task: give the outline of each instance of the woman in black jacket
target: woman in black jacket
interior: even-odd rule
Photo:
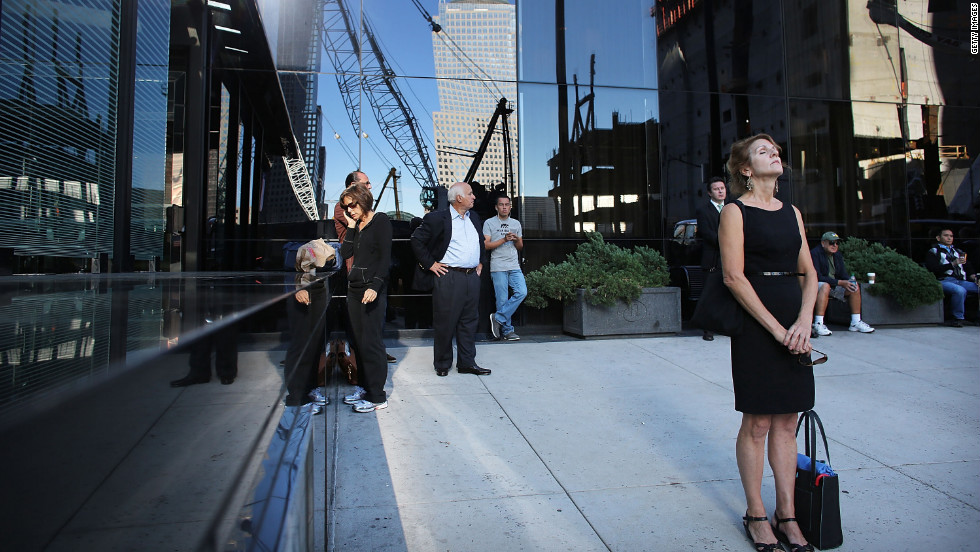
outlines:
[[[344,209],[348,230],[341,246],[341,255],[346,259],[353,257],[353,264],[348,273],[347,304],[352,328],[358,348],[358,360],[363,376],[360,386],[365,390],[359,398],[353,395],[345,397],[345,402],[352,404],[354,412],[370,412],[387,407],[387,397],[384,389],[387,378],[388,364],[382,333],[386,307],[387,280],[390,262],[392,231],[391,221],[386,214],[372,211],[373,197],[370,190],[359,184],[348,188],[340,195],[340,202]]]

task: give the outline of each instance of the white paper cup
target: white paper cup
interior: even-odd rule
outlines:
[[[874,284],[875,280],[876,274],[872,272],[873,273],[867,273],[868,283],[870,284]]]

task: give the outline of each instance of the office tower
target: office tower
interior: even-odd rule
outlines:
[[[472,162],[472,157],[464,154],[478,150],[500,98],[506,98],[513,109],[516,98],[516,22],[514,5],[502,0],[440,1],[437,21],[442,27],[442,32],[433,34],[433,49],[438,88],[440,111],[433,113],[438,167],[438,183],[447,186],[464,178]],[[507,181],[503,139],[499,123],[474,179],[488,189]],[[512,114],[510,118],[511,153],[515,163],[517,151],[517,118]],[[507,190],[510,195],[517,195],[517,182],[515,173],[513,189]]]

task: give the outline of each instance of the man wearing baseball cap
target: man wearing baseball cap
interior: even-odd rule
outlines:
[[[870,333],[875,330],[861,319],[861,294],[859,284],[851,282],[845,266],[843,257],[839,250],[839,237],[837,233],[830,231],[822,235],[820,245],[811,249],[811,257],[818,276],[819,284],[817,297],[814,309],[814,319],[812,330],[812,337],[827,336],[833,334],[824,323],[824,317],[830,297],[847,302],[850,308],[851,318],[848,330],[853,332]]]

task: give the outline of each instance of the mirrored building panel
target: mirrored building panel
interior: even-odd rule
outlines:
[[[617,0],[600,5],[587,2],[576,2],[565,0],[548,0],[537,2],[517,2],[520,27],[520,80],[524,82],[563,84],[573,85],[577,74],[579,83],[588,83],[590,71],[595,70],[595,84],[603,86],[616,86],[636,88],[655,88],[657,84],[657,35],[651,2],[635,0]]]
[[[113,60],[117,58],[118,17],[113,1],[93,0],[72,5],[14,0],[2,4],[3,31],[0,35],[0,109],[0,164],[0,190],[5,196],[0,209],[0,243],[20,255],[29,255],[91,258],[112,249],[114,180],[113,159],[116,119],[117,80]]]
[[[786,84],[782,10],[776,5],[750,1],[712,2],[684,0],[658,0],[653,10],[657,33],[658,84],[662,91],[703,91],[746,94],[783,95]]]
[[[658,142],[659,138],[658,106],[655,92],[581,85],[568,90],[568,110],[555,109],[553,98],[563,90],[559,86],[523,84],[520,89],[523,110],[521,166],[525,178],[520,206],[524,228],[530,237],[572,237],[590,231],[597,231],[609,237],[651,237],[659,234],[659,197],[660,191]],[[570,134],[565,142],[559,138],[564,130],[560,122],[567,119]]]

